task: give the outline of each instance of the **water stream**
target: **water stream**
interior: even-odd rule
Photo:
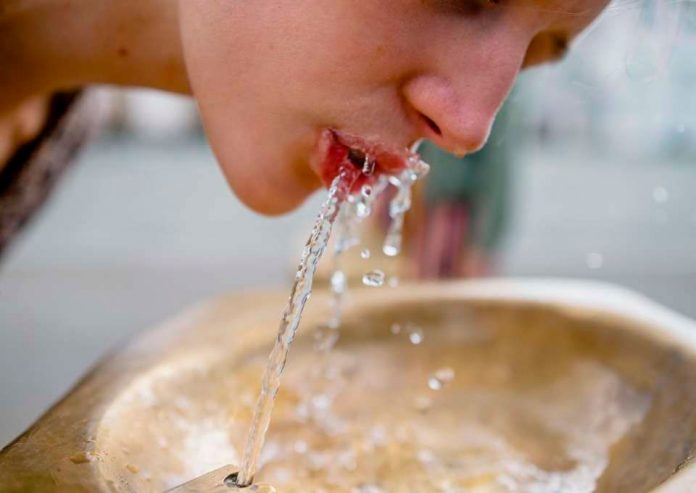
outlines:
[[[418,490],[445,493],[591,493],[608,464],[611,447],[645,416],[650,402],[601,362],[574,356],[552,373],[529,363],[524,352],[501,350],[500,343],[515,344],[513,337],[500,337],[495,327],[470,328],[461,315],[445,317],[431,328],[427,313],[414,312],[384,326],[382,335],[363,340],[355,337],[355,320],[343,320],[343,304],[349,281],[343,263],[345,252],[359,246],[361,259],[371,258],[371,252],[361,246],[359,224],[371,215],[377,198],[390,186],[397,188],[389,204],[390,224],[381,251],[387,258],[401,252],[404,216],[411,206],[411,187],[429,168],[415,156],[398,176],[380,176],[351,196],[356,171],[341,173],[330,188],[305,247],[270,359],[260,356],[247,364],[264,371],[261,392],[255,407],[240,470],[228,485],[238,491],[259,493],[325,491],[340,493],[405,493]],[[329,319],[315,329],[313,341],[301,341],[297,347],[298,364],[288,369],[282,391],[278,393],[289,350],[311,291],[317,265],[334,233]],[[241,372],[233,386],[238,392],[255,392],[258,371]],[[371,290],[388,284],[381,269],[364,272],[361,282]],[[352,337],[337,345],[342,325]],[[274,429],[264,446],[274,404]],[[361,172],[366,176],[374,172],[367,161]],[[259,466],[262,483],[251,485]]]
[[[403,217],[410,206],[410,189],[417,180],[428,172],[429,166],[412,153],[407,162],[408,166],[397,176],[379,176],[372,185],[364,185],[358,194],[350,195],[356,177],[355,173],[345,169],[336,177],[329,190],[304,249],[287,305],[282,316],[275,345],[272,350],[263,376],[261,390],[255,409],[243,456],[240,470],[235,479],[237,487],[246,487],[252,483],[271,418],[274,401],[280,386],[280,381],[289,350],[299,325],[304,307],[311,294],[314,274],[319,261],[327,247],[333,227],[337,224],[333,272],[331,276],[332,309],[330,321],[318,330],[316,347],[324,354],[328,353],[336,343],[341,322],[342,300],[346,285],[346,276],[341,267],[341,254],[359,243],[357,228],[360,222],[371,214],[375,200],[387,187],[390,182],[398,190],[390,205],[390,213],[393,223],[385,243],[385,253],[391,256],[396,255],[400,249]],[[362,172],[366,177],[374,173],[374,163],[366,156]],[[375,286],[383,284],[383,274],[381,274],[381,282],[377,282],[378,273],[367,273]],[[320,366],[325,369],[326,359]]]
[[[258,460],[270,422],[274,400],[280,386],[280,381],[290,347],[297,331],[305,305],[311,294],[314,274],[318,263],[327,247],[333,225],[340,210],[340,206],[352,187],[354,175],[343,170],[336,178],[329,189],[327,199],[323,203],[303,252],[288,302],[283,312],[276,341],[269,358],[262,381],[262,385],[249,432],[241,466],[236,481],[238,486],[247,486],[252,483]]]

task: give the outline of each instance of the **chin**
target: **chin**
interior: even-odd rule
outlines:
[[[295,194],[291,196],[286,193],[282,194],[274,193],[261,194],[241,193],[234,192],[243,204],[253,211],[266,216],[279,216],[291,212],[301,206],[314,190],[308,192],[299,194]]]
[[[266,172],[260,171],[258,165],[255,173],[251,174],[227,169],[223,166],[227,181],[231,189],[242,203],[255,212],[269,216],[281,215],[292,211],[302,205],[308,197],[321,187],[321,183],[315,175],[311,174],[302,176],[293,173],[290,166],[282,168],[275,166],[266,168]]]
[[[272,216],[287,213],[297,208],[319,188],[329,186],[342,169],[352,174],[353,192],[359,191],[362,185],[372,182],[381,174],[396,174],[404,168],[411,153],[405,148],[396,148],[375,140],[360,137],[355,134],[324,128],[300,136],[294,135],[286,139],[265,140],[257,138],[259,134],[243,136],[236,134],[223,140],[212,139],[211,143],[230,186],[239,199],[249,208],[259,213]],[[366,160],[372,164],[373,170],[369,176],[362,173]]]

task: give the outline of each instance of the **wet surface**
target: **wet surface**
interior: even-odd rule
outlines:
[[[403,301],[366,306],[357,301],[356,308],[346,313],[340,338],[322,382],[311,378],[318,365],[311,334],[305,333],[296,340],[275,405],[273,420],[255,479],[288,493],[310,491],[362,492],[461,491],[508,493],[576,492],[619,491],[610,483],[617,480],[628,491],[646,491],[683,459],[682,444],[690,447],[689,402],[675,408],[674,400],[689,401],[688,389],[695,373],[693,366],[674,367],[665,356],[671,350],[641,336],[634,322],[621,323],[590,313],[490,302]],[[105,479],[123,483],[122,491],[161,491],[227,464],[238,464],[254,409],[258,380],[266,364],[267,347],[258,346],[231,359],[224,351],[203,353],[204,359],[189,358],[182,364],[166,363],[122,391],[102,420],[94,442]],[[243,341],[246,335],[272,334],[272,323],[267,329],[246,324],[223,328],[227,336],[190,327],[202,339]],[[623,472],[646,464],[646,476],[632,482]],[[415,346],[407,335],[417,327],[425,337]],[[138,465],[140,474],[132,475],[123,464]],[[308,324],[322,323],[323,316],[309,317]],[[410,329],[395,333],[391,329],[395,323]],[[363,290],[362,303],[371,297]]]

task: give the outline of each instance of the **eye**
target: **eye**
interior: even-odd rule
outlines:
[[[452,14],[469,15],[473,15],[481,13],[487,10],[495,8],[499,6],[502,0],[432,0],[426,3],[429,3],[440,12]]]
[[[568,51],[570,43],[569,37],[565,32],[544,32],[537,35],[530,44],[524,62],[523,67],[530,67],[561,60],[565,56]]]

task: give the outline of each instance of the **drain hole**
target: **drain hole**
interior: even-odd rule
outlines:
[[[223,483],[228,487],[232,488],[241,489],[249,487],[251,485],[239,485],[237,481],[238,481],[238,472],[234,472],[229,475],[224,479]]]
[[[238,471],[227,476],[223,481],[226,486],[231,487],[238,487],[237,483],[238,473]]]

